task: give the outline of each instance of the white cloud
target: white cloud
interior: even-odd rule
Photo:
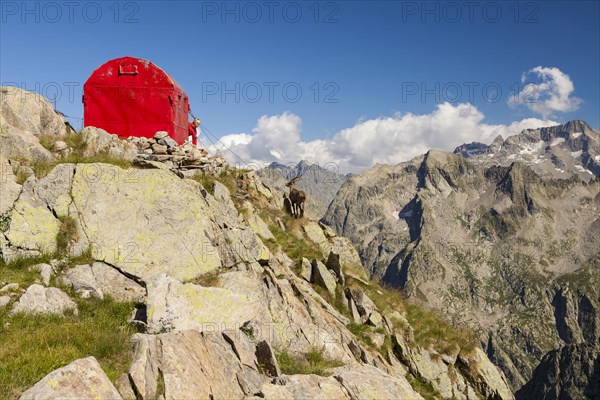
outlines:
[[[274,116],[261,116],[251,135],[246,133],[227,135],[220,139],[237,157],[222,148],[223,153],[232,164],[241,164],[237,156],[253,166],[263,167],[274,161],[282,163],[295,163],[303,159],[316,163],[322,166],[336,164],[341,172],[359,172],[369,168],[376,163],[396,164],[424,153],[432,148],[451,151],[457,146],[465,142],[478,141],[489,143],[499,134],[505,137],[519,133],[522,129],[556,125],[557,122],[532,118],[513,122],[509,125],[491,125],[483,123],[484,115],[474,105],[445,103],[437,106],[433,113],[421,115],[409,113],[356,122],[355,126],[338,131],[331,140],[301,141],[301,118],[289,112]]]
[[[581,100],[573,95],[574,89],[574,85],[569,76],[557,68],[537,66],[522,75],[521,80],[523,87],[519,94],[510,98],[508,102],[510,106],[524,105],[532,111],[542,115],[544,119],[552,116],[554,112],[567,112],[577,110],[581,104]]]

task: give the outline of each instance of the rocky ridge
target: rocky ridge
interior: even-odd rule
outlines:
[[[453,153],[459,154],[475,163],[479,163],[489,166],[494,165],[509,166],[512,162],[517,161],[528,165],[540,176],[545,179],[566,179],[573,176],[581,180],[588,181],[596,177],[600,177],[600,141],[598,131],[593,130],[585,121],[575,120],[562,125],[533,129],[526,129],[518,135],[512,136],[504,140],[500,135],[489,146],[478,142],[463,145],[456,148]]]
[[[29,175],[23,182],[15,175],[13,153],[7,153],[2,183],[3,210],[0,227],[1,271],[9,276],[28,259],[51,257],[49,268],[36,265],[30,272],[39,274],[38,282],[21,291],[22,282],[5,282],[0,293],[8,298],[0,309],[1,329],[10,331],[12,318],[24,318],[38,311],[71,313],[70,321],[79,318],[73,310],[44,309],[43,303],[21,310],[27,292],[51,294],[90,308],[93,299],[111,298],[135,303],[131,321],[143,331],[131,336],[132,355],[119,378],[110,380],[101,354],[81,354],[79,358],[59,362],[64,366],[40,376],[26,388],[9,387],[4,391],[20,398],[96,397],[132,399],[179,398],[299,399],[304,398],[385,398],[422,399],[422,395],[448,399],[513,399],[503,374],[493,366],[480,347],[450,338],[423,339],[423,331],[399,299],[397,303],[375,283],[367,281],[356,250],[348,240],[313,220],[295,220],[284,214],[270,189],[252,171],[229,171],[216,177],[206,174],[187,177],[175,168],[125,168],[107,163],[71,163],[57,157],[46,176]],[[137,144],[111,138],[108,147],[117,155],[137,154]],[[102,133],[95,132],[78,151],[102,152]],[[3,191],[6,183],[12,191]]]

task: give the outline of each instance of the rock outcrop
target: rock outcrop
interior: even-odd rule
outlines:
[[[119,301],[125,301],[142,302],[146,295],[146,289],[138,283],[123,274],[114,268],[107,265],[101,262],[95,262],[91,265],[78,265],[66,271],[61,277],[61,281],[70,286],[81,296],[85,298],[93,296],[103,299],[105,295],[109,295],[113,298]]]
[[[3,155],[1,150],[0,153],[0,182],[2,189],[0,192],[0,215],[2,215],[9,211],[18,197],[21,191],[21,185],[17,183],[17,178],[14,173],[12,166],[8,160]]]
[[[40,381],[21,395],[18,400],[43,400],[66,399],[107,399],[122,400],[122,397],[106,375],[94,357],[89,357],[77,360],[50,373]]]
[[[0,86],[0,125],[1,129],[0,136],[0,147],[2,155],[5,159],[22,160],[51,161],[53,157],[50,151],[41,146],[39,139],[41,135],[61,136],[67,132],[64,118],[54,110],[52,106],[43,96],[26,91],[16,87]]]
[[[47,288],[37,284],[32,284],[13,306],[11,314],[19,313],[42,314],[54,314],[63,315],[65,311],[73,311],[76,315],[78,311],[76,303],[70,299],[68,295],[59,289],[51,287]]]

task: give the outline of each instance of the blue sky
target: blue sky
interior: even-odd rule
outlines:
[[[93,70],[109,59],[130,55],[150,60],[168,72],[187,90],[193,109],[207,127],[245,159],[259,161],[288,161],[297,156],[324,162],[329,159],[366,168],[376,162],[399,162],[429,147],[448,149],[467,140],[488,140],[497,133],[508,135],[520,128],[577,119],[587,120],[594,128],[600,127],[600,3],[596,1],[476,1],[472,2],[366,1],[227,2],[217,1],[115,1],[37,2],[1,1],[0,83],[15,84],[49,96],[60,95],[56,108],[73,117],[83,117],[81,101],[82,86]]]

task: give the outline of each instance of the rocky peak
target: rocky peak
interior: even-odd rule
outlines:
[[[480,142],[473,142],[466,144],[464,144],[455,148],[454,153],[459,154],[464,157],[467,158],[477,155],[483,154],[488,152],[488,145]]]
[[[572,176],[588,181],[596,177],[600,177],[600,132],[590,127],[585,121],[574,120],[561,125],[532,129],[526,129],[517,135],[510,136],[505,140],[498,136],[491,145],[485,147],[475,143],[461,145],[453,151],[474,162],[486,165],[498,165],[507,166],[516,160],[529,165],[544,179],[567,179]]]
[[[579,120],[572,120],[562,125],[540,128],[533,131],[540,131],[540,139],[547,141],[558,138],[562,138],[566,139],[579,137],[580,132],[592,136],[598,137],[598,132],[592,129],[585,121]]]

